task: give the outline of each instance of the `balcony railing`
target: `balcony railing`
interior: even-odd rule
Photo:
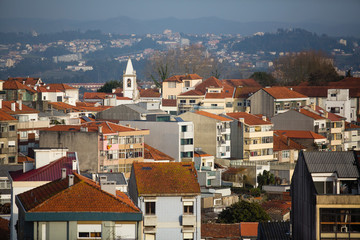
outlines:
[[[183,215],[182,218],[182,225],[185,226],[195,226],[196,224],[196,216],[194,215]]]
[[[224,107],[222,106],[200,106],[196,105],[195,104],[194,109],[198,109],[196,110],[201,109],[224,109]]]
[[[144,218],[144,226],[156,226],[157,224],[157,216],[155,215],[145,215]]]

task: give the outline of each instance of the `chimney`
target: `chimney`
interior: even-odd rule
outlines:
[[[325,111],[324,110],[325,118],[328,118],[328,113],[329,112]]]
[[[66,171],[67,173],[66,168],[62,168],[61,171],[61,175],[62,177],[60,178],[65,179],[66,177]]]
[[[246,107],[245,110],[246,113],[250,113],[250,107]]]
[[[88,132],[88,128],[86,127],[80,127],[80,131],[83,132]]]
[[[266,116],[262,116],[262,120],[264,121],[268,121],[267,120]]]
[[[96,181],[96,174],[94,173],[92,173],[92,180],[95,181]]]
[[[19,100],[17,101],[19,110],[22,110],[22,100]]]
[[[239,122],[244,123],[245,119],[243,118],[239,118]]]
[[[100,181],[101,190],[105,191],[115,196],[116,196],[116,182],[114,181]]]
[[[34,163],[29,161],[25,161],[24,163],[23,161],[23,173],[27,172],[33,169],[34,167]]]
[[[3,99],[0,99],[0,109],[2,109],[2,103]]]
[[[101,133],[102,133],[102,130],[103,126],[98,126],[98,132]]]
[[[287,146],[290,146],[290,139],[291,138],[287,137]]]
[[[12,103],[11,104],[11,111],[14,111],[15,113],[16,109],[16,103],[14,102]]]
[[[77,160],[72,160],[72,169],[73,171],[77,171]]]
[[[69,176],[68,174],[69,183],[69,187],[73,186],[74,184],[74,175],[70,174]]]
[[[316,110],[316,106],[315,103],[311,103],[311,109],[315,111]]]

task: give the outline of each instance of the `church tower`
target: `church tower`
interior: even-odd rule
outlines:
[[[135,100],[138,98],[138,92],[136,80],[136,72],[133,68],[133,66],[130,58],[129,57],[127,64],[126,69],[123,75],[123,96]]]

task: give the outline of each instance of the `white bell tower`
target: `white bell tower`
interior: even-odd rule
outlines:
[[[133,66],[130,58],[129,57],[127,64],[126,69],[123,75],[123,96],[134,100],[137,98],[137,94],[138,88],[137,90],[136,76],[136,72],[133,68]]]

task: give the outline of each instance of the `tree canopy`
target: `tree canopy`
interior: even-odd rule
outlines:
[[[99,92],[112,93],[112,89],[120,87],[121,88],[123,84],[122,83],[121,81],[112,80],[107,82],[100,88],[99,88],[97,92]]]
[[[273,86],[277,84],[276,80],[270,73],[264,72],[254,72],[250,77],[250,78],[255,80],[260,84],[265,87],[266,86]]]
[[[261,189],[263,185],[268,185],[275,184],[275,179],[274,175],[269,171],[265,170],[264,169],[263,174],[259,174],[257,177],[258,185],[259,188]]]
[[[266,221],[271,220],[269,216],[261,206],[257,203],[253,203],[242,200],[238,201],[240,202],[235,203],[228,207],[220,213],[218,217],[218,221],[221,223],[230,223],[249,222],[253,222]]]
[[[324,53],[320,51],[304,51],[306,52],[294,53],[288,55],[282,56],[274,61],[274,69],[273,74],[278,80],[281,85],[297,85],[303,82],[309,82],[309,85],[317,85],[325,83],[339,80],[339,76],[336,71],[333,64],[333,60]]]

